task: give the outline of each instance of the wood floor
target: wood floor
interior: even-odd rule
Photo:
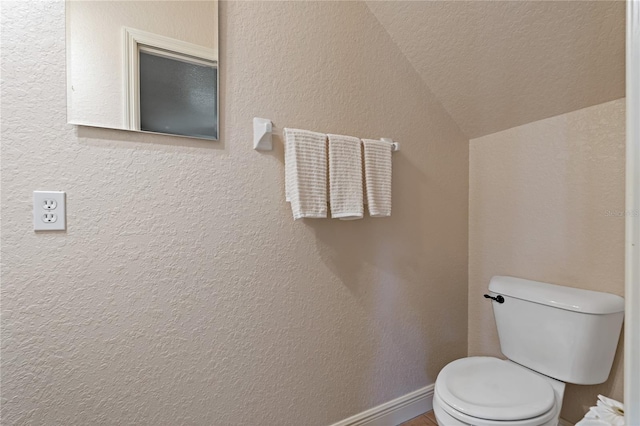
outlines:
[[[428,412],[403,423],[398,426],[437,426],[437,424],[433,410]]]

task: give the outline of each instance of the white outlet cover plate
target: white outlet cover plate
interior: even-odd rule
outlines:
[[[66,211],[65,192],[61,191],[33,191],[33,225],[35,231],[60,230],[66,230]],[[53,214],[54,221],[50,220]],[[56,208],[50,208],[53,204]]]

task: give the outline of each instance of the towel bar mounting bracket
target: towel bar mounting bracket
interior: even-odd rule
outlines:
[[[253,120],[253,127],[254,133],[253,142],[253,146],[255,150],[264,151],[270,151],[273,149],[272,136],[273,126],[271,120],[262,118],[255,117]]]

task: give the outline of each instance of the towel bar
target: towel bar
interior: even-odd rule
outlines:
[[[255,150],[264,151],[270,151],[273,149],[272,136],[275,133],[273,124],[270,119],[258,118],[257,117],[253,119],[253,126],[254,132],[253,145]],[[379,140],[391,143],[391,152],[396,152],[400,150],[400,146],[399,142],[395,142],[389,138],[382,138]]]

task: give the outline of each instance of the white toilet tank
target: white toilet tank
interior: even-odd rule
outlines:
[[[616,295],[567,287],[506,276],[494,276],[489,285],[491,296],[504,298],[503,303],[492,301],[502,353],[511,360],[540,373],[564,382],[587,385],[602,383],[608,379],[619,338],[624,315],[624,299]]]

